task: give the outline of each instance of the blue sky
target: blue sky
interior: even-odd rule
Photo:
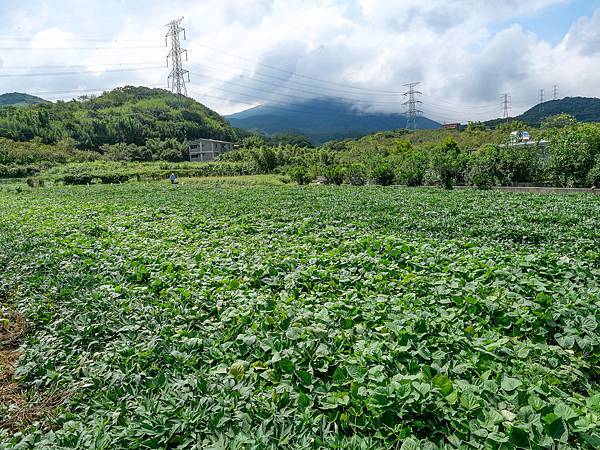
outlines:
[[[492,24],[491,28],[497,30],[509,26],[513,23],[518,23],[524,28],[537,34],[539,38],[547,41],[554,45],[558,44],[569,30],[572,24],[581,17],[591,16],[596,9],[600,8],[600,0],[573,0],[564,3],[550,6],[548,8],[508,20],[501,21],[497,24]]]
[[[600,0],[427,0],[164,0],[0,0],[0,92],[17,91],[31,92],[53,100],[71,98],[126,84],[166,87],[164,24],[182,15],[189,39],[184,44],[189,51],[190,95],[221,113],[230,113],[262,103],[283,103],[326,95],[348,99],[359,109],[401,112],[402,84],[420,80],[425,113],[440,121],[470,120],[494,117],[500,114],[499,96],[506,91],[512,94],[515,115],[536,103],[539,88],[551,92],[553,84],[559,84],[562,96],[600,96],[600,80],[596,73],[600,63]]]

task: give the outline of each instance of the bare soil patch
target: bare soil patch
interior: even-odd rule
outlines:
[[[19,343],[27,328],[27,322],[23,316],[13,311],[0,300],[0,429],[4,429],[10,432],[16,432],[25,428],[33,423],[46,420],[67,396],[58,394],[46,395],[38,391],[24,388],[15,378],[15,371],[20,354],[18,350]]]

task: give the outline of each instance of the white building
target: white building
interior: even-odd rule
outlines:
[[[191,141],[189,145],[190,162],[206,162],[213,161],[220,155],[232,150],[234,146],[234,144],[230,142],[207,139],[196,139],[198,140]]]

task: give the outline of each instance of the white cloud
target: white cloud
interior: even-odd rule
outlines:
[[[158,47],[164,44],[165,23],[185,14],[190,62],[187,66],[193,74],[189,90],[203,95],[198,99],[224,113],[268,100],[283,102],[324,94],[353,99],[363,109],[401,111],[402,96],[353,90],[346,85],[381,91],[401,91],[404,83],[421,80],[425,110],[439,120],[460,120],[489,118],[500,115],[500,94],[511,91],[516,113],[535,103],[538,89],[544,87],[549,91],[554,83],[560,84],[562,93],[574,95],[597,95],[600,85],[596,72],[600,59],[600,9],[591,17],[577,20],[562,42],[553,46],[520,26],[510,24],[525,15],[533,15],[568,0],[545,0],[492,2],[480,0],[435,0],[424,2],[417,0],[246,0],[152,2],[107,0],[103,2],[59,2],[67,7],[53,10],[51,1],[38,0],[24,5],[15,3],[15,16],[10,33],[35,37],[34,41],[25,45],[58,47],[70,44],[72,50],[33,50],[21,53],[9,51],[1,55],[4,65],[84,65],[86,72],[78,75],[19,79],[2,79],[2,90],[46,91],[108,87],[114,84],[156,84],[165,81],[166,70],[138,70],[131,72],[107,72],[106,68],[131,67],[117,65],[137,63],[162,64],[167,51],[163,48],[121,48],[126,47]],[[68,41],[70,38],[117,39],[113,42]],[[497,29],[501,21],[509,24]],[[304,76],[291,76],[296,71]]]

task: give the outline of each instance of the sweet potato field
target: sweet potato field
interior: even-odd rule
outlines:
[[[131,183],[118,186],[64,186],[18,191],[0,190],[0,332],[10,330],[15,317],[24,322],[17,343],[0,350],[18,356],[12,367],[0,367],[0,448],[257,449],[455,449],[600,449],[600,197],[588,195],[559,196],[367,187],[219,187]],[[22,414],[37,404],[36,415]]]

